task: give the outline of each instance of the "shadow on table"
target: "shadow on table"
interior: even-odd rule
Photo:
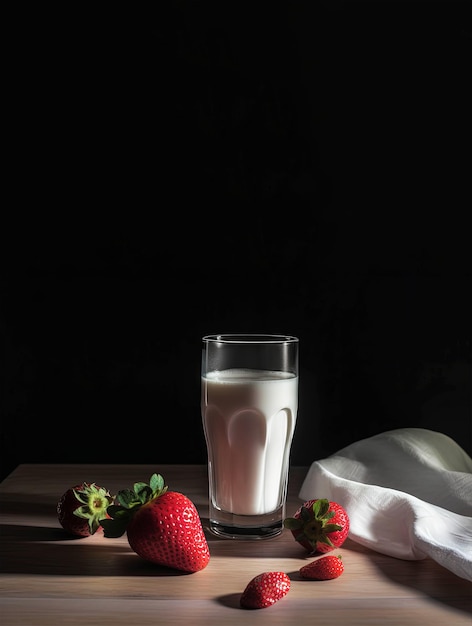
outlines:
[[[472,582],[460,577],[429,558],[422,560],[401,560],[401,567],[399,567],[399,559],[376,553],[375,552],[372,561],[384,576],[398,585],[413,588],[424,595],[439,603],[443,604],[472,615]]]
[[[146,562],[130,549],[126,537],[111,539],[96,535],[84,538],[72,537],[62,529],[47,527],[33,527],[13,525],[2,525],[0,532],[0,549],[1,553],[0,566],[0,574],[60,575],[67,576],[184,576],[188,573]]]
[[[240,603],[241,593],[232,593],[221,596],[217,598],[218,603],[228,608],[241,609]]]
[[[1,494],[0,501],[0,505],[2,509],[7,510],[9,515],[29,517],[34,517],[56,515],[57,501],[54,501],[37,496],[33,494],[25,501],[25,494]]]

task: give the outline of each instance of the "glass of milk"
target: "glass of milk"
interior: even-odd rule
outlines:
[[[223,334],[205,336],[202,340],[201,410],[208,455],[209,495],[209,528],[218,536],[237,539],[256,539],[271,538],[280,534],[283,529],[291,447],[298,411],[298,355],[299,341],[297,337],[282,335]]]

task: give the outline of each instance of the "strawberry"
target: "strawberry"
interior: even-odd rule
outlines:
[[[284,519],[284,527],[290,529],[295,539],[311,553],[316,552],[325,553],[341,546],[344,542],[348,535],[350,523],[348,515],[343,506],[338,503],[323,498],[306,501],[296,512],[293,517]]]
[[[338,578],[344,571],[344,566],[341,555],[327,555],[319,558],[301,567],[299,571],[300,576],[305,579],[318,580],[328,580]]]
[[[278,571],[268,571],[260,574],[253,578],[247,585],[240,598],[240,606],[247,609],[256,609],[265,608],[273,605],[287,594],[290,589],[290,578],[284,572]]]
[[[113,504],[109,506],[107,512],[111,519],[102,520],[105,537],[121,537],[126,530],[129,546],[141,557],[150,562],[186,572],[195,572],[203,569],[207,566],[210,559],[209,549],[198,512],[192,501],[182,493],[168,490],[161,475],[152,474],[149,485],[142,482],[135,483],[133,489],[120,490],[116,497],[118,505]]]
[[[95,534],[96,531],[101,528],[101,519],[107,516],[107,507],[113,502],[113,498],[105,488],[98,486],[94,483],[83,482],[72,487],[65,491],[57,504],[57,511],[58,519],[63,528],[71,534],[82,537],[86,537]]]

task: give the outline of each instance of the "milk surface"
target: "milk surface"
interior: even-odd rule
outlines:
[[[242,369],[209,372],[202,379],[202,416],[209,457],[210,490],[214,506],[238,515],[257,515],[271,512],[279,507],[285,495],[290,449],[294,431],[298,407],[298,377],[286,372]]]

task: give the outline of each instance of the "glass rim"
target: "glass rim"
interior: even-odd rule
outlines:
[[[300,338],[292,335],[270,334],[260,334],[226,333],[216,334],[203,336],[202,341],[208,343],[244,344],[265,344],[298,343]]]

